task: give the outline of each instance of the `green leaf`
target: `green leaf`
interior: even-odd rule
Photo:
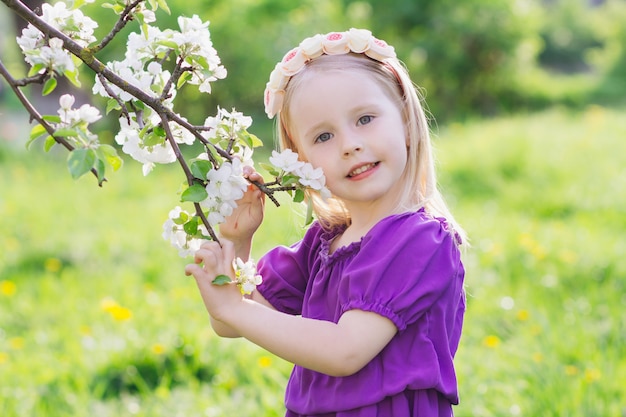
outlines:
[[[282,186],[287,186],[298,183],[299,178],[298,176],[290,175],[286,175],[284,176],[283,177],[281,183]]]
[[[123,165],[123,160],[118,156],[117,151],[112,145],[102,144],[98,147],[97,151],[99,158],[104,160],[112,167],[115,172]]]
[[[79,133],[76,129],[66,128],[62,128],[55,130],[54,135],[58,136],[67,137],[76,137],[80,134]]]
[[[95,162],[94,167],[95,168],[97,173],[98,183],[100,185],[104,182],[105,178],[105,172],[106,170],[104,162],[102,159],[97,158]]]
[[[249,134],[250,138],[252,142],[252,147],[254,148],[258,147],[263,146],[263,141],[255,135],[253,134]]]
[[[183,228],[185,232],[189,235],[193,236],[197,234],[198,230],[198,226],[199,220],[197,216],[194,216],[187,222],[183,225]]]
[[[197,178],[204,180],[206,180],[208,172],[212,169],[212,165],[209,160],[204,160],[200,159],[193,162],[190,167],[192,174]]]
[[[79,77],[79,73],[78,69],[76,69],[73,71],[68,70],[64,71],[64,76],[76,87],[81,87],[81,83]]]
[[[177,50],[178,49],[178,45],[177,43],[173,41],[164,40],[160,40],[155,43],[158,45],[159,45],[167,47],[171,49]]]
[[[271,176],[278,177],[280,173],[277,170],[273,165],[265,163],[258,163],[259,166],[263,169],[267,171]]]
[[[142,101],[138,100],[134,100],[132,103],[134,107],[140,110],[145,110],[145,105]]]
[[[88,172],[93,168],[96,161],[96,154],[93,149],[85,148],[79,148],[81,149],[76,149],[71,152],[68,157],[68,167],[71,175],[73,179],[77,179],[83,175]]]
[[[255,135],[251,134],[246,131],[243,131],[238,133],[238,138],[250,148],[253,148],[258,147],[263,145],[263,142]]]
[[[165,129],[161,126],[155,126],[153,130],[155,134],[156,134],[161,137],[165,138],[166,137],[166,133]]]
[[[32,66],[28,73],[28,76],[31,77],[38,74],[41,70],[46,68],[44,64],[40,63],[39,63]]]
[[[305,226],[307,226],[312,223],[313,219],[313,203],[311,199],[310,198],[307,202],[307,210],[305,218]]]
[[[50,77],[44,84],[42,91],[42,95],[44,96],[48,95],[52,92],[53,92],[57,85],[57,81],[55,77]]]
[[[189,72],[185,72],[185,73],[181,75],[177,82],[177,88],[179,89],[188,81],[192,78],[192,74]]]
[[[40,124],[36,124],[31,130],[30,135],[30,139],[33,140],[47,133],[47,132],[43,125]]]
[[[44,148],[45,152],[49,152],[52,147],[57,143],[53,136],[48,136],[45,140],[44,144]]]
[[[165,142],[165,138],[157,133],[156,128],[154,130],[146,134],[143,139],[143,144],[146,146],[154,146],[161,145]]]
[[[212,284],[221,286],[232,282],[231,278],[226,275],[219,275],[215,277],[215,278],[212,282]]]
[[[37,139],[47,133],[46,129],[40,124],[36,124],[31,130],[30,134],[30,138],[26,143],[26,149],[30,149],[31,144]]]
[[[60,123],[61,121],[61,120],[60,116],[56,115],[43,115],[42,118],[44,120],[53,123]]]
[[[299,203],[303,201],[304,201],[305,194],[303,190],[299,188],[297,189],[296,190],[293,198],[293,202]]]
[[[158,1],[158,5],[169,15],[171,15],[171,12],[167,3],[166,4],[166,0],[156,0]]]
[[[119,15],[123,12],[125,8],[124,6],[120,4],[105,3],[101,5],[102,6],[100,7],[113,9],[115,13]]]
[[[121,108],[120,104],[114,99],[109,99],[107,103],[106,109],[106,113],[104,114],[108,114],[113,110],[120,110]]]
[[[172,219],[175,224],[179,225],[183,225],[188,222],[189,218],[189,215],[185,212],[181,212],[178,218]]]
[[[198,203],[204,200],[209,196],[204,186],[200,184],[194,184],[185,190],[181,195],[181,202],[191,202]]]

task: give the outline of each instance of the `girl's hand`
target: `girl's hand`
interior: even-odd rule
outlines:
[[[235,275],[232,264],[234,257],[234,246],[232,242],[225,240],[221,240],[222,247],[218,242],[208,242],[202,245],[200,249],[195,253],[194,259],[195,263],[187,265],[185,268],[186,275],[193,275],[195,279],[206,308],[212,318],[222,321],[229,316],[233,310],[243,299],[240,289],[234,282],[223,285],[216,285],[211,282],[219,275],[224,275],[228,276],[233,280]]]
[[[237,207],[233,212],[219,228],[221,236],[228,240],[232,241],[236,247],[248,245],[263,219],[264,215],[265,194],[254,185],[250,184],[247,191],[241,199],[237,201]],[[251,167],[245,165],[244,170],[244,176],[251,181],[263,183],[263,177]],[[243,258],[248,254],[241,254],[237,251],[239,256]]]

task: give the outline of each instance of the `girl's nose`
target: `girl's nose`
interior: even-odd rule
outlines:
[[[363,144],[358,135],[351,134],[343,135],[343,156],[348,157],[355,153],[360,152],[363,148]]]

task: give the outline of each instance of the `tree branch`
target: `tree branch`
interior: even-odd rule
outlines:
[[[34,120],[41,124],[49,135],[58,143],[66,148],[70,152],[75,149],[71,144],[62,137],[55,135],[55,129],[46,122],[41,115],[30,102],[27,97],[23,94],[18,85],[0,59],[0,73],[7,82],[24,107],[30,115],[30,121]],[[93,167],[90,171],[91,171],[96,178],[99,178],[98,173]],[[102,187],[102,183],[106,181],[106,178],[101,178],[103,179],[98,181],[98,185]]]

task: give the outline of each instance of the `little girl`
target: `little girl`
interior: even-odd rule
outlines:
[[[464,233],[455,222],[437,188],[427,122],[420,99],[406,71],[397,58],[393,48],[364,30],[353,29],[309,38],[287,54],[272,72],[265,94],[266,111],[271,118],[276,114],[280,146],[297,152],[302,160],[322,168],[332,197],[326,201],[311,191],[317,218],[301,240],[290,247],[276,247],[258,262],[258,271],[264,281],[250,297],[243,297],[236,285],[212,286],[212,279],[223,274],[233,277],[232,262],[235,256],[248,260],[253,236],[263,218],[263,196],[256,188],[248,190],[234,214],[221,226],[222,246],[214,242],[207,243],[195,254],[195,264],[186,266],[186,273],[195,277],[216,334],[226,337],[242,337],[295,364],[285,395],[286,416],[367,417],[452,416],[452,405],[459,403],[453,359],[459,343],[465,306],[464,269],[459,255]],[[262,181],[259,173],[247,171],[249,180]]]

